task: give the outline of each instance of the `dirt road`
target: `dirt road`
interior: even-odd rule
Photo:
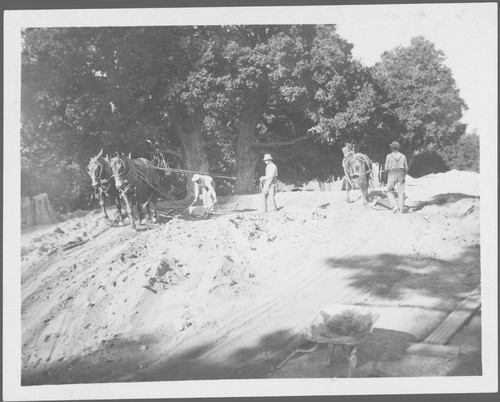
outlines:
[[[173,219],[158,225],[143,226],[136,232],[127,227],[109,226],[96,210],[58,224],[29,230],[22,235],[22,385],[73,383],[236,378],[345,376],[345,365],[340,358],[328,369],[321,364],[324,352],[297,358],[278,371],[275,366],[304,342],[301,334],[324,304],[362,304],[381,314],[371,338],[358,352],[362,363],[357,376],[456,375],[460,361],[448,362],[405,356],[407,342],[424,339],[480,281],[479,195],[477,174],[453,171],[408,182],[408,214],[394,215],[382,207],[363,207],[360,201],[346,205],[342,192],[298,192],[277,194],[280,211],[264,215],[257,212],[258,196],[241,196],[223,200],[216,215],[206,220]],[[472,375],[481,375],[480,346],[476,341],[466,357],[475,363]],[[468,339],[480,339],[480,326],[475,319],[475,332]]]

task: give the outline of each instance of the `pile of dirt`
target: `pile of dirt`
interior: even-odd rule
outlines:
[[[172,219],[160,225],[144,224],[135,232],[129,227],[110,226],[97,210],[56,224],[31,229],[22,233],[22,352],[23,384],[222,378],[264,378],[274,372],[274,367],[323,305],[337,302],[370,305],[381,315],[376,327],[385,329],[380,342],[390,342],[391,330],[405,335],[401,339],[414,339],[421,336],[453,309],[460,296],[479,284],[479,201],[477,194],[463,193],[462,184],[473,177],[468,172],[453,172],[409,181],[409,199],[416,207],[408,214],[394,215],[387,211],[363,207],[361,201],[346,204],[342,192],[291,192],[277,194],[279,211],[266,214],[258,213],[259,195],[241,196],[222,200],[214,216],[203,220]],[[446,192],[434,183],[438,181],[452,191]],[[402,305],[415,306],[412,310],[400,309]],[[457,183],[454,189],[450,177]]]

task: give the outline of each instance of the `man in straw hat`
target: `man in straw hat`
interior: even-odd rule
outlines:
[[[200,188],[202,191],[202,195],[203,205],[206,209],[204,214],[210,213],[217,200],[215,189],[214,181],[212,177],[207,175],[193,174],[192,180],[194,183],[194,200],[190,206],[193,206],[197,202],[200,192]]]
[[[403,213],[404,209],[405,178],[408,170],[407,161],[405,155],[399,152],[400,146],[398,142],[395,141],[390,144],[391,153],[387,155],[385,165],[385,171],[387,171],[387,184],[384,188],[384,191],[387,195],[394,213],[398,212]],[[394,194],[394,190],[396,190],[398,194],[397,204],[396,202]]]
[[[277,209],[275,200],[275,196],[277,184],[277,179],[278,171],[276,165],[272,162],[273,158],[270,154],[265,154],[263,160],[266,164],[265,176],[262,176],[260,179],[263,197],[263,212],[272,211],[276,211]]]

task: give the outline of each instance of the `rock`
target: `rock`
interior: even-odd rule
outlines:
[[[159,266],[157,267],[156,276],[160,276],[161,277],[165,275],[168,272],[173,270],[170,265],[170,264],[166,259],[162,259],[160,262]]]
[[[187,326],[186,327],[186,322],[185,320],[180,318],[174,321],[173,326],[176,333],[178,333],[184,330]]]

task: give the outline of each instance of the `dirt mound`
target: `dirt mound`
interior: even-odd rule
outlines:
[[[172,219],[161,225],[144,225],[134,232],[130,227],[109,226],[98,211],[76,215],[67,221],[24,232],[22,240],[22,359],[24,384],[147,380],[266,377],[322,305],[340,302],[372,304],[380,314],[379,324],[387,330],[405,333],[404,339],[422,335],[456,303],[457,295],[478,285],[479,279],[479,199],[473,194],[462,193],[459,182],[453,190],[450,177],[462,181],[461,174],[451,172],[440,176],[409,180],[416,212],[396,216],[387,211],[362,206],[361,201],[346,204],[342,192],[300,192],[278,193],[279,212],[258,214],[259,195],[222,199],[214,216],[203,220]],[[393,320],[399,305],[412,305],[422,307]],[[444,183],[453,191],[443,192]],[[437,308],[435,316],[427,312]]]

